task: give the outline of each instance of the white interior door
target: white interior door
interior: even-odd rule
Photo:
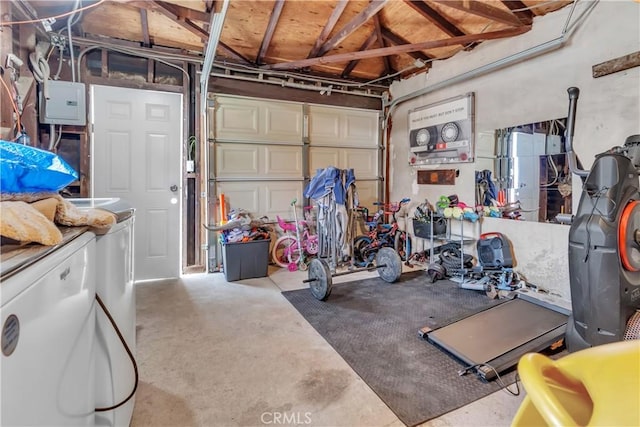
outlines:
[[[91,120],[93,125],[92,146],[92,197],[119,197],[128,201],[135,207],[134,260],[135,280],[144,280],[178,277],[180,273],[181,235],[181,178],[182,94],[105,86],[91,85]]]

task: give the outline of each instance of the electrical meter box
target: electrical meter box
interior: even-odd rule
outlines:
[[[85,85],[82,83],[69,82],[65,81],[49,80],[46,84],[48,99],[45,95],[44,90],[44,85],[40,84],[39,109],[39,115],[40,123],[48,124],[67,125],[75,125],[82,126],[86,125],[86,96]]]

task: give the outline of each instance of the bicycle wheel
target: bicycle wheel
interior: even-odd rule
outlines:
[[[371,254],[367,248],[371,245],[372,241],[370,237],[365,235],[355,237],[353,244],[354,262],[358,267],[364,267],[370,264],[375,256],[375,253]]]
[[[397,231],[395,236],[394,247],[395,251],[397,252],[400,257],[402,261],[406,261],[409,256],[411,256],[412,243],[411,238],[406,232]]]
[[[297,241],[295,237],[288,235],[284,235],[277,239],[272,250],[272,258],[274,263],[280,267],[284,268],[288,268],[289,264],[299,261],[299,254],[297,251]]]

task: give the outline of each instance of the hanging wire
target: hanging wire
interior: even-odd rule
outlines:
[[[542,187],[548,187],[556,184],[558,180],[559,176],[559,172],[557,167],[551,155],[547,155],[547,162],[549,166],[553,169],[554,173],[554,178],[552,182],[545,184],[542,185]]]
[[[62,69],[63,57],[64,48],[61,44],[58,49],[59,53],[58,60],[58,68],[56,73],[53,78],[53,80],[58,80]],[[51,53],[53,50],[52,48]]]
[[[71,28],[73,19],[75,17],[78,10],[78,6],[81,4],[81,0],[76,0],[74,4],[74,8],[73,13],[70,18],[68,18],[66,26],[68,35],[69,48],[70,56],[70,64],[72,75],[72,82],[76,81],[74,57],[73,41]]]
[[[0,75],[0,81],[7,92],[9,98],[13,109],[16,115],[17,133],[18,136],[22,130],[22,127],[20,114],[16,104],[12,93],[10,89],[2,77]]]

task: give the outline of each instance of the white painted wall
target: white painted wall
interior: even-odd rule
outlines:
[[[392,130],[390,140],[391,172],[391,200],[409,197],[417,203],[427,198],[434,203],[440,195],[458,194],[460,200],[468,204],[474,204],[474,178],[475,164],[454,164],[461,173],[454,186],[417,185],[415,168],[408,165],[408,148],[407,115],[409,110],[472,91],[476,94],[476,133],[515,125],[565,117],[568,110],[567,88],[574,85],[581,90],[577,111],[574,148],[585,167],[590,167],[595,155],[623,142],[627,136],[640,133],[640,66],[596,79],[592,78],[592,66],[640,50],[640,3],[632,0],[601,0],[575,30],[562,48],[473,79],[435,91],[401,104],[392,113]],[[501,231],[511,240],[517,261],[517,270],[538,286],[548,289],[565,299],[569,300],[569,280],[567,259],[568,241],[568,226],[490,219],[483,222],[482,232]],[[430,72],[391,85],[391,94],[394,99],[550,40],[560,36],[571,6],[546,16],[535,18],[532,31],[514,38],[485,42],[470,52],[462,52],[447,60],[435,62]],[[588,6],[585,1],[578,3],[573,15],[573,20]],[[576,196],[580,189],[573,187]]]

